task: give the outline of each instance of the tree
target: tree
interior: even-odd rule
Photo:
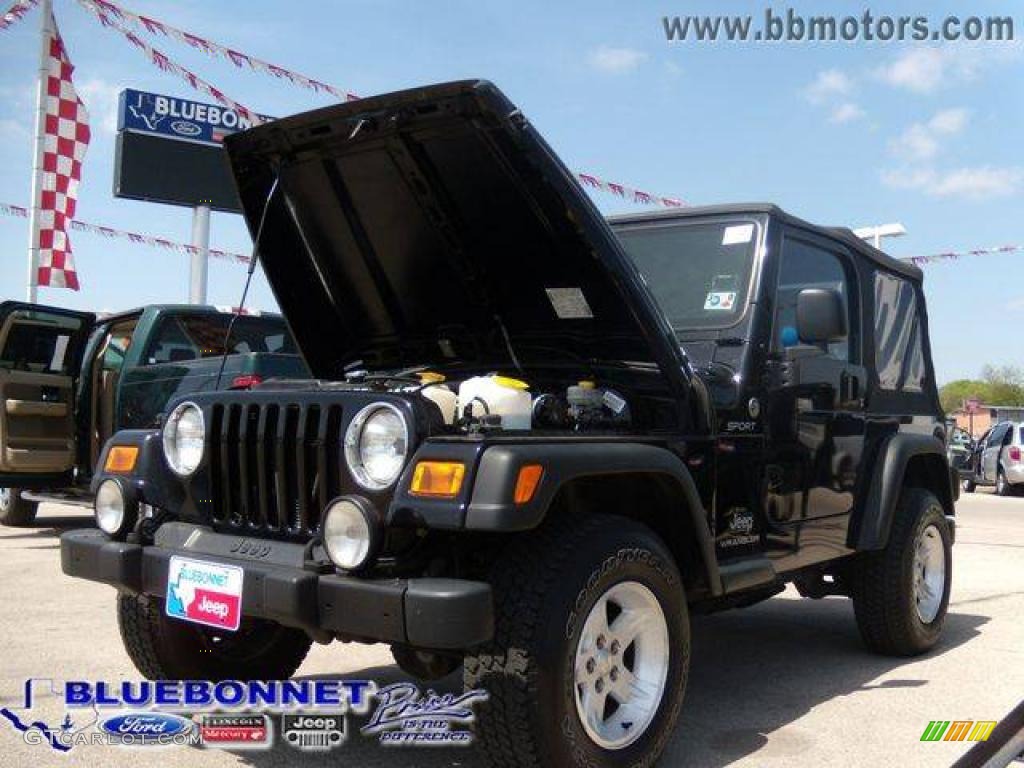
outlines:
[[[1015,366],[997,366],[988,365],[983,368],[980,380],[962,379],[949,382],[939,389],[940,401],[943,408],[947,413],[960,409],[965,400],[975,398],[987,405],[1002,405],[1019,406],[1024,405],[1024,370]]]

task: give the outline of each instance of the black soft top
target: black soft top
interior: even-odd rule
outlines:
[[[887,270],[919,283],[923,281],[923,274],[919,267],[908,261],[893,258],[859,237],[848,227],[816,225],[788,213],[773,203],[737,203],[690,207],[613,216],[608,219],[613,228],[617,225],[676,219],[744,214],[768,216],[839,241],[860,255],[865,257]]]

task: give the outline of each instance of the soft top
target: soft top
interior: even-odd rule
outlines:
[[[668,210],[612,216],[609,220],[613,227],[618,224],[635,223],[680,218],[697,218],[726,215],[749,214],[769,216],[783,221],[794,226],[842,241],[852,250],[890,271],[917,282],[923,281],[923,274],[919,267],[908,261],[892,257],[860,238],[849,227],[816,225],[789,213],[773,203],[736,203],[676,208]]]

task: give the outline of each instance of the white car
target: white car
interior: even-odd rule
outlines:
[[[991,428],[979,441],[971,460],[973,473],[963,480],[963,489],[971,493],[978,486],[994,486],[997,494],[1001,496],[1013,495],[1017,491],[1024,488],[1024,423],[1000,422]]]

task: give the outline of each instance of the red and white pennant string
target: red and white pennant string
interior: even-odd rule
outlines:
[[[197,252],[196,246],[100,225],[96,225],[78,220],[72,220],[69,224],[69,228],[74,231],[94,234],[110,239],[122,239],[137,245],[142,245],[182,254],[193,254]],[[210,256],[216,258],[248,265],[250,258],[243,254],[214,249],[209,249]],[[18,218],[28,218],[28,208],[6,203],[0,203],[0,215]]]
[[[106,26],[116,29],[135,46],[144,52],[153,64],[184,79],[189,85],[213,98],[220,104],[234,110],[256,122],[255,113],[230,99],[221,92],[163,54],[140,40],[126,25],[153,35],[162,35],[210,55],[219,57],[239,68],[247,68],[317,93],[329,94],[342,101],[354,101],[361,98],[352,91],[334,86],[238,51],[169,24],[131,11],[109,0],[78,0],[79,4],[91,12]],[[577,172],[577,178],[584,187],[605,192],[632,203],[672,208],[686,206],[685,202],[679,199],[660,195],[603,179],[593,174]]]
[[[123,239],[138,245],[143,245],[183,254],[193,254],[197,249],[191,245],[104,226],[73,220],[69,226],[74,231],[91,233],[111,239]],[[920,265],[950,260],[955,260],[968,256],[991,255],[1024,252],[1024,244],[1019,245],[1009,245],[919,256],[906,257],[902,259]],[[214,249],[210,249],[210,256],[242,264],[249,264],[250,258],[243,254]],[[6,203],[0,203],[0,216],[28,218],[28,210],[24,207]]]
[[[38,4],[38,0],[17,0],[0,18],[0,30],[5,30],[20,20],[34,7]]]
[[[1024,245],[1005,245],[988,248],[983,248],[961,251],[954,251],[922,256],[915,256],[904,259],[918,265],[928,264],[948,260],[957,260],[963,257],[985,255],[992,255],[1014,253],[1024,251]]]
[[[141,51],[153,65],[165,72],[173,74],[184,80],[193,89],[213,99],[219,104],[235,112],[255,125],[263,121],[259,115],[240,103],[233,100],[217,88],[185,67],[172,60],[165,54],[142,40],[117,17],[105,10],[106,3],[100,4],[91,0],[79,0],[80,4],[94,14],[103,26],[114,29],[124,36],[128,42]]]

